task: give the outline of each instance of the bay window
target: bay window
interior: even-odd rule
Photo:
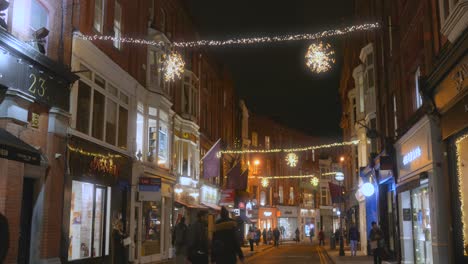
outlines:
[[[79,70],[88,70],[88,72],[80,73],[80,79],[77,86],[77,99],[76,103],[77,107],[75,129],[82,133],[123,149],[127,149],[128,110],[128,96],[122,92],[103,77],[98,74],[91,71],[86,67],[81,65]]]
[[[143,103],[139,102],[137,106],[136,135],[136,150],[135,154],[138,159],[145,161],[155,163],[160,167],[168,169],[169,167],[169,115],[165,112],[154,107],[144,105]]]

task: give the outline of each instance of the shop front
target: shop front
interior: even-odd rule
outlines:
[[[200,189],[200,201],[201,205],[208,207],[208,238],[211,240],[213,233],[214,233],[215,223],[221,208],[222,207],[218,206],[220,194],[218,188],[207,184],[203,184]]]
[[[396,156],[399,175],[397,186],[397,192],[399,204],[399,216],[401,255],[402,263],[448,263],[448,221],[446,217],[439,217],[448,214],[448,205],[443,197],[447,195],[446,184],[442,176],[441,162],[440,132],[435,122],[429,116],[424,116],[403,136],[396,142]],[[437,207],[437,211],[432,210]]]
[[[80,263],[89,263],[97,261],[101,263],[114,263],[115,258],[128,257],[121,244],[114,243],[118,227],[124,234],[129,232],[129,206],[130,196],[131,158],[98,145],[76,137],[71,137],[68,146],[68,168],[70,173],[66,175],[66,187],[65,198],[64,225],[66,229],[68,241],[67,262]]]
[[[298,220],[298,207],[292,206],[277,206],[278,214],[277,212],[278,220],[278,227],[281,233],[283,241],[284,240],[291,240],[295,239],[295,232],[298,227],[299,229]]]
[[[269,207],[260,207],[258,210],[258,218],[259,216],[257,228],[258,227],[262,230],[266,228],[268,231],[271,227],[272,230],[277,227],[277,208]]]
[[[300,211],[300,236],[301,240],[308,239],[313,239],[318,233],[316,227],[316,211],[315,209],[305,208],[301,208]]]

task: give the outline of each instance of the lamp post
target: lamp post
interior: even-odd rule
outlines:
[[[340,201],[340,214],[338,214],[340,223],[340,239],[339,244],[340,242],[339,256],[343,256],[345,255],[344,250],[343,231],[342,219],[341,214],[341,205],[342,201]],[[335,181],[336,179],[339,183],[340,187],[340,191],[342,191],[342,188],[341,188],[343,180],[344,180],[344,174],[341,172],[337,172],[335,175]],[[343,195],[341,192],[341,196]]]

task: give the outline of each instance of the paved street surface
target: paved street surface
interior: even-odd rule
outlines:
[[[314,245],[302,243],[299,244],[291,243],[281,245],[279,248],[272,248],[259,253],[252,256],[246,259],[245,263],[250,264],[295,264],[310,263],[325,264],[332,263],[326,254],[325,250],[321,247]]]

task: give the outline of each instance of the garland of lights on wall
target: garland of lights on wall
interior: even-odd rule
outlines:
[[[466,249],[468,245],[468,232],[466,226],[468,223],[465,223],[465,216],[466,212],[464,212],[464,194],[462,188],[464,183],[463,181],[462,168],[467,165],[465,165],[462,161],[461,156],[462,151],[461,150],[461,145],[460,143],[468,138],[468,134],[464,134],[463,136],[459,137],[456,141],[456,145],[457,167],[457,175],[458,181],[459,197],[461,205],[461,221],[462,227],[463,233],[462,231],[463,237],[464,253],[465,257],[468,253]]]
[[[288,148],[280,149],[282,148],[272,149],[257,149],[235,150],[223,150],[218,152],[218,157],[220,157],[222,153],[223,154],[236,154],[259,153],[266,153],[264,154],[272,153],[277,153],[284,152],[288,153],[293,152],[298,152],[322,149],[326,149],[330,148],[347,146],[351,145],[355,145],[359,143],[359,140],[352,140],[354,141],[335,142],[335,143],[319,145],[310,146],[306,147],[294,148]]]
[[[87,156],[95,157],[105,159],[119,158],[123,156],[116,154],[109,154],[104,155],[100,153],[89,152],[84,150],[80,148],[75,148],[70,145],[67,145],[67,146],[70,151],[78,153],[82,155]]]

